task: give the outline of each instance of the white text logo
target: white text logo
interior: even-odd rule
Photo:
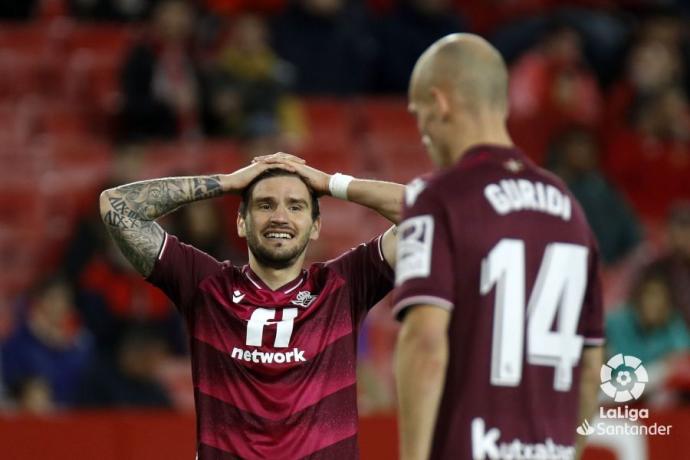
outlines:
[[[257,350],[252,351],[234,347],[231,353],[231,357],[243,361],[256,363],[269,364],[275,363],[279,364],[295,362],[294,363],[307,361],[304,355],[304,351],[294,347],[292,352],[264,352]]]
[[[575,450],[573,446],[566,446],[555,444],[552,439],[548,437],[543,443],[525,443],[516,438],[511,442],[500,442],[501,431],[497,428],[486,430],[485,421],[481,418],[474,418],[471,426],[472,438],[472,451],[474,460],[492,460],[511,459],[534,460],[547,458],[551,460],[572,460]]]

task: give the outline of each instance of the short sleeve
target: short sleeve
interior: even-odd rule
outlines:
[[[190,308],[199,284],[206,278],[222,270],[222,264],[211,256],[190,245],[182,243],[174,236],[166,234],[165,240],[153,270],[146,280],[152,284],[162,290],[173,302],[182,313],[186,313]]]
[[[405,310],[413,305],[422,304],[434,305],[449,310],[453,309],[454,277],[453,250],[448,221],[443,205],[429,189],[418,196],[410,208],[405,208],[403,222],[399,225],[398,236],[396,273],[393,313],[398,319],[402,318]]]
[[[591,240],[587,287],[582,307],[581,318],[578,333],[584,337],[584,346],[599,346],[603,345],[605,341],[604,328],[603,302],[600,272],[600,258],[598,248],[592,235]]]
[[[329,268],[337,272],[347,281],[353,303],[353,308],[356,312],[363,313],[370,309],[392,290],[394,276],[393,269],[384,258],[382,248],[382,235],[379,236],[348,251],[337,258],[330,261],[326,264]]]

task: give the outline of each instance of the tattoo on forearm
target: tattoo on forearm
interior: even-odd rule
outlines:
[[[222,190],[219,176],[200,176],[150,180],[129,184],[112,189],[107,192],[107,209],[103,210],[103,220],[109,232],[117,243],[123,253],[138,271],[146,276],[150,274],[164,237],[164,231],[154,220],[174,210],[180,206],[191,202],[222,195]]]

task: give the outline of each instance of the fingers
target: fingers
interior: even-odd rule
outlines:
[[[281,169],[295,173],[298,173],[297,169],[298,163],[283,161],[261,161],[253,164],[262,168],[260,169],[263,171],[270,169]]]
[[[306,164],[305,160],[297,156],[282,152],[279,152],[274,154],[255,157],[252,161],[252,163],[263,162],[273,163],[277,162],[286,161],[291,161],[302,164]]]

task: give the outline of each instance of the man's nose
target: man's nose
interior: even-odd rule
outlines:
[[[287,210],[286,208],[282,206],[277,206],[271,216],[271,222],[282,223],[284,223],[288,221],[287,216]]]

